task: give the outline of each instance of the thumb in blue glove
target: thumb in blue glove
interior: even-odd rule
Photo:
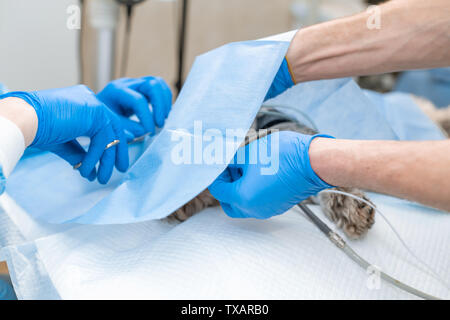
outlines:
[[[80,85],[66,88],[29,92],[11,92],[0,97],[0,99],[11,97],[21,98],[34,108],[38,119],[38,128],[32,146],[40,149],[52,151],[73,165],[83,162],[79,170],[81,175],[91,181],[98,177],[98,181],[103,184],[108,182],[112,174],[115,165],[118,170],[123,172],[127,170],[129,165],[128,148],[124,131],[119,117],[103,103],[97,99],[96,95],[86,86]],[[75,139],[82,136],[90,137],[90,144],[87,152]],[[119,144],[109,148],[105,148],[115,140],[120,140]],[[96,166],[99,161],[98,172]]]
[[[310,163],[308,151],[311,141],[317,137],[333,137],[322,135],[310,136],[288,131],[280,131],[255,141],[244,147],[246,158],[245,163],[239,163],[239,150],[232,163],[212,184],[209,188],[210,192],[220,203],[226,214],[234,218],[253,218],[264,219],[281,214],[300,202],[324,189],[333,187],[319,178],[313,170]],[[248,159],[257,159],[261,153],[258,149],[262,146],[268,146],[268,154],[276,148],[269,146],[277,142],[279,152],[278,165],[270,173],[262,171],[268,167],[259,160],[252,164]]]
[[[288,61],[286,57],[285,57],[268,91],[264,101],[271,99],[277,96],[282,93],[296,84],[295,80],[293,75]]]

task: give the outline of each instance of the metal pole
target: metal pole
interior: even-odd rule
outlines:
[[[89,21],[91,25],[96,31],[96,42],[94,46],[95,50],[95,66],[93,69],[94,85],[93,89],[96,93],[103,88],[108,82],[112,80],[114,76],[116,29],[118,23],[119,5],[115,0],[91,0],[86,2],[89,6]]]
[[[184,63],[185,43],[187,23],[187,19],[188,5],[189,4],[188,0],[182,0],[182,12],[180,28],[179,32],[178,55],[178,72],[177,76],[176,87],[179,93],[181,90],[183,83],[183,71]]]

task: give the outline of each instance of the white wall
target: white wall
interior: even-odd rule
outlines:
[[[73,85],[78,82],[78,31],[67,29],[66,24],[69,15],[66,11],[69,5],[78,3],[78,0],[0,0],[0,80],[12,90],[32,90]],[[330,18],[329,14],[338,16],[362,10],[362,0],[345,0],[345,7],[340,0],[191,0],[187,38],[185,76],[195,56],[227,42],[257,38],[292,29],[291,9],[297,23],[303,25],[307,24],[303,18],[312,16],[308,6],[315,3],[318,7],[320,19]],[[127,76],[159,75],[165,78],[170,84],[174,83],[176,67],[176,11],[178,7],[173,1],[154,0],[145,2],[136,8],[133,26]],[[92,86],[93,54],[91,48],[95,40],[92,29],[86,25],[85,36],[85,83]],[[117,58],[120,59],[124,25],[124,13],[122,9],[118,31]]]
[[[70,4],[78,3],[78,0],[0,0],[0,81],[6,84],[10,90],[32,90],[73,85],[78,81],[78,42],[77,31],[67,29],[66,22],[68,15],[65,11]],[[193,60],[196,55],[228,42],[232,41],[252,39],[290,30],[290,21],[289,6],[292,0],[191,0],[186,51],[185,76]],[[170,83],[174,82],[177,64],[176,55],[176,12],[178,7],[173,1],[154,0],[145,2],[136,8],[131,39],[130,59],[126,76],[161,75]],[[91,27],[86,26],[84,44],[85,84],[93,85],[91,74],[94,67],[91,46],[96,41]],[[120,58],[124,23],[124,14],[123,9],[118,27],[117,57]]]
[[[65,23],[69,16],[66,12],[68,5],[78,3],[77,0],[0,0],[0,82],[4,83],[10,90],[33,90],[67,86],[75,84],[78,80],[77,30],[68,30]]]

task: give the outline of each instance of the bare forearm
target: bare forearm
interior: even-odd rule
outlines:
[[[25,146],[29,146],[33,141],[36,134],[38,125],[38,121],[36,113],[32,107],[28,103],[21,99],[13,97],[8,97],[0,100],[0,117],[3,117],[15,123],[22,132],[24,136]]]
[[[345,187],[355,187],[391,195],[415,201],[450,212],[450,140],[418,142],[337,140],[333,139],[317,138],[311,144],[309,153],[313,170],[325,181],[333,185]]]
[[[368,29],[367,22],[370,14],[365,12],[352,16],[316,25],[299,30],[293,40],[287,54],[296,81],[301,82],[322,79],[383,73],[411,69],[430,68],[446,66],[450,65],[450,0],[433,0],[429,1],[415,0],[394,0],[379,6],[380,10],[381,24],[379,29]]]

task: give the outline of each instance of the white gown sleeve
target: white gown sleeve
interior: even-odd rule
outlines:
[[[20,129],[12,122],[6,118],[0,117],[0,194],[4,193],[7,178],[10,174],[21,157],[25,149],[25,143],[23,135]]]

